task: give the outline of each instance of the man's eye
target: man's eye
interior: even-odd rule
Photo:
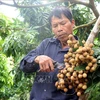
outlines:
[[[65,25],[67,23],[65,22],[61,22],[61,25]]]
[[[54,28],[55,28],[58,26],[56,25],[51,26]]]

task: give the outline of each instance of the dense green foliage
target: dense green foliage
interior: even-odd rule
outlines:
[[[52,33],[51,30],[48,20],[49,13],[54,7],[59,6],[64,6],[68,7],[72,10],[73,16],[74,20],[75,18],[76,26],[80,25],[85,24],[91,21],[94,17],[91,11],[88,7],[77,5],[75,4],[69,7],[67,0],[66,2],[62,3],[58,3],[53,5],[40,7],[41,8],[35,7],[37,8],[23,8],[25,9],[21,8],[20,10],[22,18],[23,17],[24,17],[24,21],[29,23],[30,26],[34,28],[32,29],[36,29],[39,33],[40,34],[36,34],[36,39],[40,40],[40,41],[47,37],[49,37],[53,35],[54,34],[50,34]],[[93,25],[88,26],[87,24],[87,27],[83,27],[75,30],[74,33],[74,34],[78,35],[80,40],[86,39],[84,40],[86,40],[93,27]],[[42,4],[43,3],[39,2],[39,0],[34,1],[30,0],[28,1],[32,3]],[[22,3],[22,4],[26,2],[25,0]]]
[[[0,52],[0,97],[6,98],[8,94],[6,94],[7,90],[6,92],[7,88],[10,88],[13,84],[13,77],[11,73],[10,74],[11,68],[10,62],[7,61],[9,61],[6,56],[5,54],[4,56],[4,54]],[[9,81],[8,82],[8,80],[9,80]]]
[[[19,68],[19,63],[21,59],[25,54],[38,45],[38,41],[35,41],[34,34],[36,34],[38,33],[34,30],[29,29],[27,25],[26,25],[22,22],[17,19],[13,19],[13,21],[7,18],[6,16],[2,15],[2,23],[0,25],[0,44],[0,99],[6,100],[10,98],[10,99],[14,100],[14,99],[18,100],[18,99],[20,100],[20,98],[24,98],[25,93],[29,93],[32,82],[33,84],[33,79],[31,81],[30,78],[33,78],[32,75],[30,76],[26,76],[27,77],[27,81],[24,77],[25,76],[24,73],[21,72]],[[23,92],[24,88],[27,91]],[[7,29],[8,31],[8,32],[6,31]],[[9,30],[8,28],[9,26]],[[9,59],[10,58],[12,59]],[[27,99],[27,96],[26,97]]]

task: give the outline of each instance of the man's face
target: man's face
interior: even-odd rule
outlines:
[[[51,20],[51,24],[53,33],[54,33],[56,38],[57,38],[62,42],[67,41],[68,37],[68,35],[73,33],[73,28],[75,24],[75,22],[73,19],[71,23],[70,21],[67,17],[62,14],[61,17],[62,18],[60,18],[53,16]]]

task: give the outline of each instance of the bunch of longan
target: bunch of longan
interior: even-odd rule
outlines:
[[[82,41],[82,46],[80,46],[79,42],[76,40],[74,39],[73,41],[73,35],[69,35],[69,40],[67,41],[68,45],[70,48],[67,54],[64,55],[65,68],[59,71],[59,73],[57,75],[58,81],[55,83],[55,87],[56,85],[57,89],[59,89],[64,90],[62,91],[66,92],[69,90],[67,89],[72,89],[74,87],[76,92],[77,92],[78,97],[79,95],[80,97],[83,92],[84,94],[84,92],[87,88],[88,78],[87,80],[88,73],[90,73],[96,70],[97,66],[97,59],[93,57],[94,51],[92,49],[93,45],[91,42],[88,46],[85,42],[86,41]]]

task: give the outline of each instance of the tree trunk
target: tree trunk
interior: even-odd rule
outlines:
[[[96,37],[100,30],[100,16],[99,16],[91,32],[86,42],[86,44],[89,44],[94,42],[95,37]]]
[[[99,16],[90,34],[86,42],[86,46],[87,45],[94,42],[95,37],[97,36],[100,30],[100,16]],[[88,95],[90,94],[87,93],[82,95],[79,97],[79,100],[88,100]]]

